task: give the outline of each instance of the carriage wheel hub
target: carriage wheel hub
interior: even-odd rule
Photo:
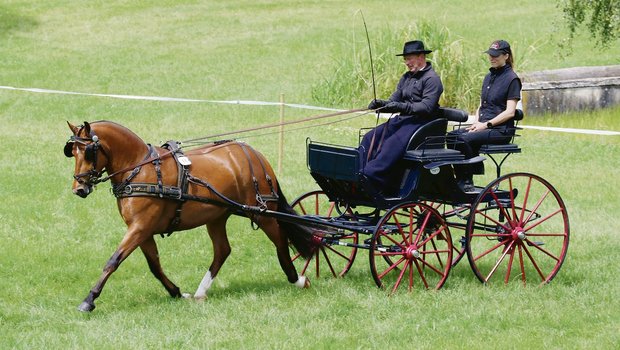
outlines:
[[[314,234],[313,233],[311,240],[312,244],[316,246],[320,246],[322,242],[322,237],[318,235]]]
[[[415,246],[408,246],[405,252],[405,257],[410,260],[412,260],[420,257],[420,253]]]
[[[521,240],[525,240],[526,238],[526,234],[523,228],[519,227],[513,231],[513,235],[517,238]]]

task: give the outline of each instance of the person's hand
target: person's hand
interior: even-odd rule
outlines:
[[[391,101],[382,100],[378,99],[373,99],[368,106],[368,109],[373,110],[383,107]]]
[[[382,112],[389,113],[397,113],[402,112],[403,108],[402,105],[404,105],[400,102],[390,101],[381,109]]]
[[[487,123],[484,123],[476,121],[471,125],[468,127],[467,128],[468,131],[473,132],[479,131],[487,129],[486,124]]]

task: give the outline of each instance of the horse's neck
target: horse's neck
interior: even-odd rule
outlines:
[[[101,139],[107,140],[107,145],[109,150],[110,162],[107,167],[108,172],[112,173],[119,170],[139,163],[145,159],[148,155],[149,149],[147,144],[139,137],[128,129],[120,126],[117,126],[114,130],[106,131],[106,135],[101,135]]]

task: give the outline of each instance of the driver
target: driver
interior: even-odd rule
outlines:
[[[395,90],[387,101],[376,99],[370,102],[368,109],[389,113],[400,113],[366,133],[360,144],[360,150],[366,163],[362,170],[362,175],[376,190],[381,191],[385,189],[390,168],[404,155],[409,139],[418,128],[432,120],[438,110],[440,97],[443,92],[443,86],[440,78],[434,70],[430,62],[426,61],[426,55],[433,51],[425,49],[424,42],[417,40],[405,42],[402,53],[395,56],[402,56],[407,69],[401,78]]]

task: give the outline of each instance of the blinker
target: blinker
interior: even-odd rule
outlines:
[[[96,157],[97,148],[98,144],[95,142],[96,143],[92,143],[86,146],[84,153],[84,157],[87,161],[91,162],[95,161]]]
[[[67,142],[65,146],[64,147],[64,152],[65,156],[69,158],[73,157],[72,151],[74,142]]]

